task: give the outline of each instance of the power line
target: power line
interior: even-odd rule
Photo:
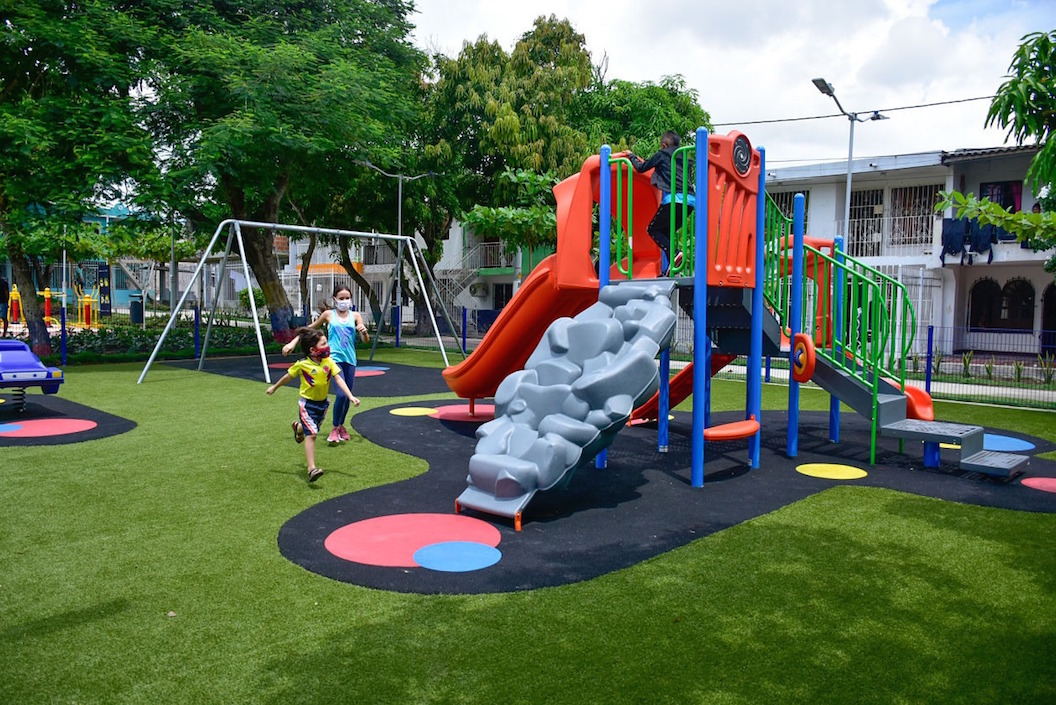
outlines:
[[[772,124],[824,119],[846,116],[841,113],[823,115],[750,121],[713,123],[713,127],[723,127],[745,125]],[[884,112],[890,112],[916,109],[969,102],[984,100],[992,100],[994,96],[977,97],[905,106],[879,109],[875,111],[861,111],[861,113]]]

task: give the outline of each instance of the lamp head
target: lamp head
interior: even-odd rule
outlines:
[[[816,88],[823,94],[834,98],[834,89],[832,85],[823,78],[814,78],[812,81]]]
[[[884,120],[889,119],[889,117],[880,113],[879,111],[874,111],[872,115],[868,120],[875,121]]]

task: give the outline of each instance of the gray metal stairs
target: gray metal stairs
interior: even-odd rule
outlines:
[[[981,426],[907,418],[907,403],[905,395],[894,386],[888,384],[888,390],[877,395],[877,427],[880,435],[907,440],[919,440],[925,443],[925,467],[938,466],[939,443],[958,444],[960,448],[959,465],[961,469],[1006,478],[1016,475],[1018,467],[1029,460],[1028,456],[1002,452],[983,450],[984,430]],[[873,418],[872,393],[862,381],[845,370],[837,368],[819,355],[812,380],[869,420]]]

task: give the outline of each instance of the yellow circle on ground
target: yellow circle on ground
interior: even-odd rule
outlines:
[[[437,414],[437,409],[425,407],[403,407],[390,410],[391,414],[399,416],[428,416]]]
[[[797,471],[802,474],[823,479],[842,480],[847,480],[860,479],[867,476],[867,472],[856,467],[847,465],[823,463],[811,463],[798,466]]]

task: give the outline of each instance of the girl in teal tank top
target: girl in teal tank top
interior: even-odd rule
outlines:
[[[334,308],[326,310],[307,327],[318,328],[324,325],[328,326],[328,338],[331,351],[330,357],[340,365],[342,378],[350,391],[353,386],[357,361],[355,346],[357,333],[366,341],[370,340],[361,313],[351,310],[351,291],[348,286],[338,285],[333,294]],[[350,407],[350,399],[338,390],[333,409],[333,428],[326,441],[334,444],[350,440],[350,435],[345,428],[344,423]],[[283,354],[289,354],[296,346],[299,338],[294,338],[282,348]]]

